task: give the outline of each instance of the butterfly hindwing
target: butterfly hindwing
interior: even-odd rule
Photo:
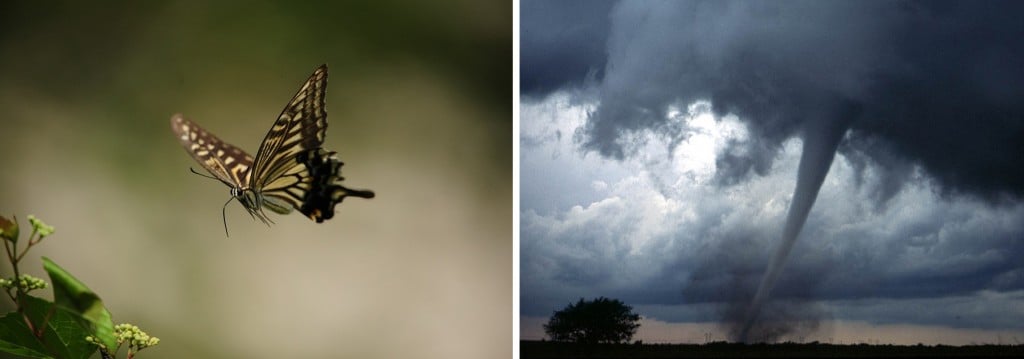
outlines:
[[[179,113],[171,117],[171,127],[179,141],[185,148],[189,154],[211,174],[222,181],[231,185],[239,187],[248,182],[248,178],[254,159],[244,151],[232,145],[222,141],[214,135],[184,117]]]
[[[320,222],[333,217],[335,205],[343,201],[345,197],[350,196],[365,198],[372,198],[376,195],[371,191],[349,189],[337,183],[344,179],[341,175],[341,166],[344,164],[335,157],[336,152],[330,152],[319,148],[300,152],[294,159],[294,163],[286,174],[275,179],[262,189],[263,196],[287,202],[311,219]]]

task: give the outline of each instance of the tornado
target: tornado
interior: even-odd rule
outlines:
[[[830,119],[804,122],[803,131],[803,148],[798,168],[796,185],[788,212],[780,243],[769,263],[756,292],[746,311],[738,339],[741,342],[748,342],[751,329],[756,322],[762,306],[769,296],[772,289],[782,273],[788,256],[804,225],[830,167],[839,144],[859,110],[854,105],[844,105]]]

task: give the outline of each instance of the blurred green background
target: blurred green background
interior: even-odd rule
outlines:
[[[453,0],[441,1],[303,2],[299,1],[90,3],[9,1],[0,6],[0,214],[17,215],[23,227],[31,213],[57,228],[56,233],[34,248],[21,268],[45,279],[38,257],[49,256],[100,294],[118,322],[132,322],[163,341],[140,358],[285,358],[496,358],[510,355],[512,332],[512,223],[511,128],[512,5],[506,1]],[[227,208],[230,239],[222,231],[221,206],[230,197],[227,186],[189,173],[189,167],[199,168],[176,141],[169,128],[169,116],[180,111],[224,140],[254,153],[281,109],[311,72],[321,63],[329,64],[327,149],[340,152],[346,186],[375,190],[377,199],[353,198],[337,206],[335,218],[319,225],[298,214],[270,217],[278,223],[270,228],[252,220],[236,202]],[[0,275],[11,275],[5,262]]]

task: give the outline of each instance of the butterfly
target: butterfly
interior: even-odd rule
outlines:
[[[223,141],[180,114],[171,116],[171,128],[185,150],[215,178],[229,187],[231,196],[222,210],[222,215],[232,200],[238,200],[250,215],[268,225],[273,223],[264,212],[264,207],[282,215],[297,210],[318,223],[333,217],[335,205],[349,197],[374,198],[374,191],[347,188],[339,183],[344,179],[341,175],[342,162],[336,158],[336,152],[324,150],[321,146],[326,134],[327,120],[325,105],[325,94],[327,82],[327,65],[320,65],[288,103],[267,134],[254,157],[237,147]]]

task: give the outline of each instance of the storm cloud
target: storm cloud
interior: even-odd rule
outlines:
[[[563,0],[561,1],[526,1],[521,4],[521,13],[527,15],[521,17],[520,51],[521,81],[520,86],[524,94],[544,94],[563,88],[582,85],[589,76],[593,81],[602,77],[606,61],[606,45],[610,23],[609,12],[614,2],[607,0]]]
[[[578,8],[575,4],[544,3],[542,11],[535,2],[523,2],[523,92],[538,97],[561,87],[538,79],[568,84],[583,82],[586,73],[603,64],[599,104],[577,139],[587,148],[617,160],[631,154],[627,133],[664,126],[669,105],[708,99],[719,114],[733,113],[748,124],[754,136],[719,156],[720,182],[735,184],[753,173],[764,175],[782,141],[800,134],[808,123],[834,120],[835,116],[820,115],[839,106],[856,111],[841,149],[881,166],[885,172],[877,198],[884,200],[897,190],[909,168],[917,164],[941,184],[940,189],[951,194],[971,194],[995,201],[1024,196],[1024,163],[1019,159],[1024,151],[1024,68],[1024,22],[1018,21],[1024,5],[1017,2],[797,1],[773,2],[688,1],[657,2],[631,1],[617,3],[607,14],[596,13],[602,6]],[[570,13],[555,25],[530,21]],[[604,51],[594,51],[592,45],[608,36]],[[611,26],[606,34],[597,28],[608,18]],[[548,48],[563,49],[567,56]]]

